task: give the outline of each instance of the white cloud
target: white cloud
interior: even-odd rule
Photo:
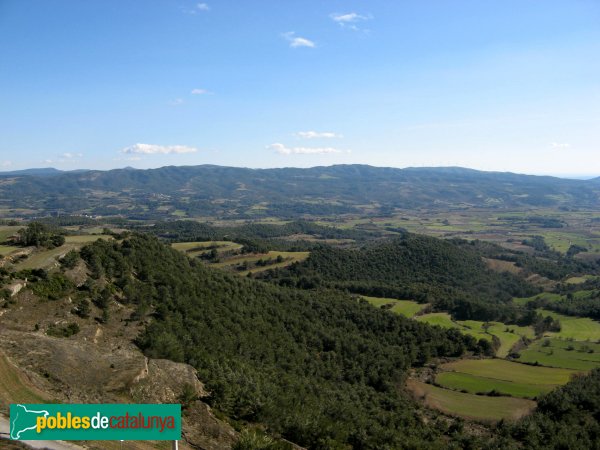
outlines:
[[[193,147],[181,145],[173,145],[165,146],[149,144],[138,143],[131,146],[122,149],[120,153],[131,154],[176,154],[193,153],[198,151],[198,149]]]
[[[5,160],[7,161],[2,161],[0,164],[1,167],[9,167],[13,164],[11,163],[13,162]]]
[[[271,149],[278,153],[282,155],[303,154],[325,154],[342,153],[342,150],[337,149],[330,147],[287,147],[283,144],[279,143],[274,143],[266,147],[269,149]]]
[[[295,36],[295,32],[287,32],[282,35],[290,44],[290,47],[295,48],[304,47],[313,48],[317,45],[312,41],[308,39],[303,37]]]
[[[184,103],[184,100],[181,98],[177,98],[173,100],[168,103],[172,106],[178,106]]]
[[[203,95],[211,93],[209,91],[205,89],[195,88],[196,89],[192,89],[191,94],[194,95]]]
[[[330,14],[330,18],[344,28],[346,27],[351,29],[355,31],[359,31],[361,30],[356,24],[360,22],[367,21],[372,19],[372,15],[365,16],[354,12],[342,14],[336,13]]]
[[[296,135],[294,136],[305,139],[326,138],[340,138],[344,137],[340,134],[339,134],[332,132],[327,132],[307,131],[301,131],[294,134]]]
[[[562,143],[553,142],[549,144],[552,149],[566,149],[571,147],[569,143]]]
[[[210,9],[209,5],[206,3],[198,3],[196,6],[197,10],[204,11],[209,11]]]
[[[73,153],[67,152],[62,154],[62,157],[68,159],[80,158],[84,155],[81,153]]]

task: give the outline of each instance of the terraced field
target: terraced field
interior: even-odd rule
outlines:
[[[242,248],[242,245],[231,241],[204,241],[200,242],[180,242],[171,244],[172,248],[183,252],[190,257],[196,257],[214,248],[220,253],[232,250],[238,250]]]
[[[600,344],[588,342],[581,342],[552,338],[546,338],[534,342],[520,353],[519,361],[531,363],[537,363],[544,366],[552,367],[565,368],[584,371],[590,370],[596,367],[600,367]]]
[[[540,395],[548,392],[556,387],[566,383],[577,372],[572,370],[533,366],[512,362],[500,359],[483,359],[479,360],[462,360],[442,365],[442,372],[436,376],[435,382],[445,388],[473,393],[494,393],[524,398],[535,398]]]
[[[285,267],[295,262],[302,261],[309,257],[309,252],[296,252],[270,251],[265,254],[253,254],[237,255],[223,260],[211,266],[223,268],[234,271],[240,275],[245,276],[249,273],[256,273],[275,268]],[[266,263],[264,265],[256,266],[262,260]],[[279,262],[276,261],[280,255],[283,260]]]
[[[427,304],[420,304],[414,301],[408,300],[400,300],[388,298],[380,298],[363,296],[371,305],[378,307],[389,307],[389,311],[403,315],[406,317],[411,318],[428,306]]]
[[[530,385],[537,384],[552,386],[558,386],[567,383],[569,380],[577,371],[566,369],[560,369],[522,364],[501,359],[464,359],[445,364],[441,368],[446,371],[453,371],[472,375],[487,378],[491,380],[499,380]]]
[[[554,385],[544,385],[524,383],[516,383],[499,379],[494,379],[458,372],[442,372],[436,376],[436,383],[445,388],[476,394],[488,394],[493,392],[514,397],[535,399],[538,395],[548,392],[554,388]]]
[[[535,402],[523,398],[503,397],[496,397],[464,393],[448,389],[441,388],[414,380],[409,380],[407,386],[416,398],[421,399],[427,406],[441,411],[448,414],[484,421],[515,420],[531,412],[535,407]]]

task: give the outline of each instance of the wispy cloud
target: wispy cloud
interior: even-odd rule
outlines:
[[[277,153],[282,155],[307,154],[326,154],[343,153],[342,150],[330,147],[287,147],[283,144],[279,143],[274,143],[266,147],[269,149],[273,150]]]
[[[65,152],[67,153],[63,153],[61,156],[66,159],[71,159],[80,158],[84,155],[81,153],[75,153]]]
[[[344,28],[349,28],[355,31],[361,31],[357,24],[361,22],[367,21],[372,19],[372,15],[361,15],[355,12],[339,14],[341,13],[334,13],[330,14],[330,18]]]
[[[170,145],[166,146],[150,144],[137,143],[131,146],[122,149],[120,153],[129,154],[143,154],[147,155],[156,154],[178,154],[193,153],[198,151],[198,149],[194,147],[187,146],[181,145]]]
[[[211,92],[205,89],[197,88],[195,88],[191,90],[191,94],[194,95],[203,95],[210,94]]]
[[[290,47],[295,48],[305,47],[312,48],[316,47],[316,43],[304,37],[296,36],[294,32],[287,32],[283,33],[283,37],[289,42]]]
[[[295,136],[300,138],[307,139],[324,138],[328,139],[333,138],[342,138],[343,136],[339,134],[332,132],[327,132],[307,131],[302,131],[295,133]]]
[[[561,143],[553,142],[549,144],[552,149],[566,149],[571,147],[572,146],[568,143]]]
[[[4,168],[4,167],[8,167],[12,166],[12,162],[7,160],[0,162],[0,166]]]
[[[198,14],[200,12],[206,12],[210,11],[210,6],[206,3],[198,3],[192,7],[182,7],[181,9],[184,13],[192,15]]]
[[[181,98],[177,98],[172,100],[168,103],[172,106],[178,106],[183,104],[184,102],[185,101]]]

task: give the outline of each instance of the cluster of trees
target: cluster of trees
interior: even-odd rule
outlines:
[[[493,258],[512,262],[524,271],[524,275],[538,274],[555,281],[560,281],[569,276],[600,272],[600,260],[592,260],[584,261],[573,258],[576,254],[587,249],[573,245],[565,255],[550,249],[541,235],[522,241],[536,250],[533,255],[522,252],[508,250],[496,244],[478,240],[470,242],[462,241],[462,247],[467,245],[484,257]],[[461,245],[461,241],[455,240],[456,245]]]
[[[320,225],[310,221],[299,220],[280,225],[250,223],[237,226],[215,226],[194,221],[166,221],[158,222],[151,228],[140,226],[138,231],[146,231],[162,238],[177,242],[187,241],[229,240],[238,242],[243,239],[252,240],[270,240],[299,234],[315,236],[327,239],[346,239],[363,240],[373,236],[373,234],[362,230],[343,229]]]
[[[408,446],[430,448],[442,445],[441,433],[431,426],[424,425],[414,413],[415,406],[398,390],[410,366],[423,364],[435,356],[457,356],[468,350],[479,351],[475,338],[460,335],[456,330],[442,330],[380,310],[339,291],[325,289],[307,292],[234,276],[205,267],[200,263],[185,257],[149,236],[134,235],[121,242],[98,241],[85,247],[81,252],[94,277],[108,282],[123,301],[137,305],[139,319],[151,313],[154,317],[137,342],[148,356],[188,362],[197,368],[211,395],[208,399],[212,406],[234,419],[265,423],[271,431],[309,448],[379,448]]]
[[[557,312],[563,314],[573,316],[588,317],[596,320],[600,320],[600,290],[592,290],[584,293],[584,295],[579,295],[575,296],[570,291],[565,297],[558,301],[547,301],[543,299],[539,299],[531,303],[537,307],[543,307]]]
[[[50,249],[63,245],[66,240],[62,231],[39,222],[30,222],[27,226],[19,230],[17,234],[17,239],[16,243],[23,246],[29,246],[44,247]]]

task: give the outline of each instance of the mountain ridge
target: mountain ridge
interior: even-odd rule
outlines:
[[[486,172],[456,167],[430,168],[423,167],[402,169],[361,165],[341,165],[293,168],[253,169],[211,165],[193,166],[167,166],[155,169],[114,169],[107,171],[93,170],[55,173],[51,176],[0,174],[0,208],[34,210],[33,216],[52,214],[85,214],[143,218],[167,217],[175,212],[186,217],[211,216],[252,219],[264,216],[297,217],[308,215],[319,216],[363,213],[384,215],[395,209],[464,209],[475,208],[498,209],[549,207],[600,209],[600,179],[580,180],[502,172]]]

